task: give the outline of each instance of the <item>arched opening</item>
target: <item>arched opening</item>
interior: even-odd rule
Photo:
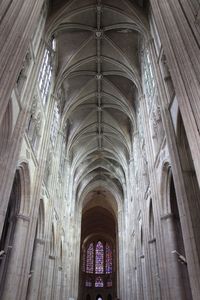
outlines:
[[[17,221],[17,216],[19,212],[21,197],[21,188],[20,175],[18,170],[17,169],[15,176],[9,201],[8,205],[2,233],[0,243],[0,255],[1,253],[0,260],[0,295],[2,295],[3,290],[9,263],[12,250],[14,241],[14,237]]]
[[[35,299],[39,298],[40,289],[40,285],[42,269],[42,264],[44,252],[44,246],[45,244],[44,239],[45,221],[44,204],[42,199],[41,198],[39,208],[38,217],[34,242],[33,248],[31,265],[29,275],[29,280],[27,292],[27,299]]]
[[[177,138],[177,142],[180,159],[182,170],[187,195],[189,211],[190,211],[192,226],[193,233],[197,249],[198,256],[200,261],[200,219],[199,210],[200,212],[200,190],[196,174],[196,170],[195,170],[190,148],[186,134],[180,111],[178,115]]]
[[[90,295],[87,295],[86,298],[86,300],[91,300],[91,299]]]
[[[109,294],[107,298],[107,300],[112,300],[112,296]]]
[[[166,185],[167,183],[166,196],[166,202],[165,206],[166,210],[162,218],[163,226],[163,233],[165,250],[166,260],[166,267],[168,279],[169,294],[172,299],[190,300],[192,298],[189,280],[187,264],[185,256],[185,249],[184,245],[182,229],[180,219],[180,215],[178,206],[176,193],[174,183],[173,175],[170,167],[168,167],[167,172],[167,178]]]
[[[91,296],[91,299],[111,299],[116,297],[117,261],[116,252],[116,222],[114,213],[112,209],[105,199],[100,202],[95,202],[95,197],[100,197],[94,193],[94,198],[87,203],[83,209],[82,216],[81,245],[80,262],[81,260],[79,292],[79,300],[86,299]]]

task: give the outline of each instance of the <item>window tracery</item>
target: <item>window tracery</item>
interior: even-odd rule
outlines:
[[[106,274],[111,274],[112,272],[112,252],[111,248],[107,242],[106,245]]]
[[[93,273],[94,265],[94,247],[93,243],[91,243],[88,248],[87,251],[86,267],[86,273]]]
[[[53,64],[54,53],[56,48],[56,44],[55,39],[52,39],[50,47],[46,47],[43,58],[41,66],[39,73],[38,81],[39,85],[39,88],[42,100],[43,105],[45,105],[46,104],[49,93],[51,81],[52,76]]]
[[[58,107],[57,102],[55,102],[53,115],[53,119],[51,128],[50,139],[52,143],[53,146],[55,146],[56,139],[58,132],[59,126],[60,116]]]
[[[148,109],[150,110],[152,99],[152,98],[154,94],[155,86],[155,82],[152,65],[150,57],[150,54],[148,49],[145,49],[143,55],[143,76],[144,86],[146,97],[148,100]]]
[[[96,252],[95,269],[95,273],[98,274],[103,274],[104,272],[104,248],[102,242],[99,241],[96,246]]]
[[[96,288],[100,287],[104,287],[104,283],[102,278],[103,277],[99,276],[97,278],[96,276],[95,283],[95,287],[98,287]]]
[[[108,288],[112,288],[113,284],[112,278],[113,270],[113,252],[112,247],[108,242],[98,241],[96,242],[91,242],[87,247],[82,250],[82,271],[87,274],[90,274],[90,277],[86,276],[85,281],[85,287],[91,287],[100,288],[104,287]]]

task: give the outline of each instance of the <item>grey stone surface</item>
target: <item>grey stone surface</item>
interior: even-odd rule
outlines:
[[[147,0],[87,0],[17,1],[11,0],[0,3],[0,152],[0,296],[1,300],[46,299],[90,300],[100,296],[107,300],[109,293],[113,299],[130,300],[198,300],[200,293],[200,188],[200,140],[199,136],[200,122],[200,88],[199,18],[200,12],[199,1]],[[90,241],[111,242],[113,249],[113,261],[112,288],[85,288],[85,279],[89,276],[82,271],[83,251]],[[108,275],[102,274],[105,281]],[[54,49],[53,38],[56,44]]]

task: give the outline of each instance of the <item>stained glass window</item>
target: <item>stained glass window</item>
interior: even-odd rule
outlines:
[[[104,248],[102,242],[99,241],[96,246],[96,250],[95,265],[95,273],[98,274],[103,274],[104,272]]]
[[[112,287],[112,279],[108,279],[107,282],[107,286],[108,288]]]
[[[86,251],[84,247],[83,251],[82,264],[82,271],[85,272],[86,270],[85,266],[86,262]]]
[[[108,274],[112,273],[112,250],[108,243],[106,243],[106,274]]]
[[[92,279],[91,278],[87,278],[85,284],[86,287],[92,287]]]
[[[95,283],[95,287],[104,287],[104,285],[102,277],[98,276],[97,278],[96,276]]]
[[[93,243],[91,243],[88,248],[87,251],[87,256],[86,271],[88,273],[93,273],[94,267],[94,247]]]
[[[148,101],[147,103],[148,105],[148,110],[150,110],[151,105],[152,101],[152,97],[154,94],[155,86],[155,82],[152,65],[151,63],[149,51],[146,49],[144,53],[143,71],[144,77],[144,85],[146,97]]]

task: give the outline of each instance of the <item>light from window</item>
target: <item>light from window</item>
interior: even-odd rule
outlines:
[[[98,274],[103,274],[104,272],[104,248],[102,242],[99,241],[96,246],[96,250],[95,265],[95,273]]]
[[[155,84],[155,80],[154,78],[152,66],[150,58],[150,55],[148,50],[145,50],[144,57],[143,69],[144,75],[144,84],[146,95],[149,101],[148,101],[150,106],[151,101],[150,100],[152,97],[154,93]]]
[[[107,287],[110,288],[112,287],[112,279],[108,279],[107,282]]]
[[[93,243],[91,243],[88,248],[87,251],[87,260],[86,269],[86,273],[91,273],[92,275],[94,268],[94,247]]]
[[[95,287],[100,288],[104,287],[104,283],[102,277],[98,276],[97,278],[96,276],[95,283]]]
[[[86,251],[84,247],[83,251],[82,264],[82,271],[85,272],[86,270],[85,266],[86,262]]]
[[[43,104],[44,105],[46,104],[49,93],[51,81],[53,64],[53,60],[54,54],[53,56],[52,48],[55,52],[56,47],[56,43],[54,38],[51,43],[51,47],[45,49],[45,50],[41,66],[39,73],[38,81],[39,85],[39,88]]]
[[[92,288],[92,279],[91,278],[87,278],[85,284],[85,286],[90,288],[91,286]]]
[[[106,274],[108,274],[112,273],[112,252],[111,248],[107,242],[106,245]]]

